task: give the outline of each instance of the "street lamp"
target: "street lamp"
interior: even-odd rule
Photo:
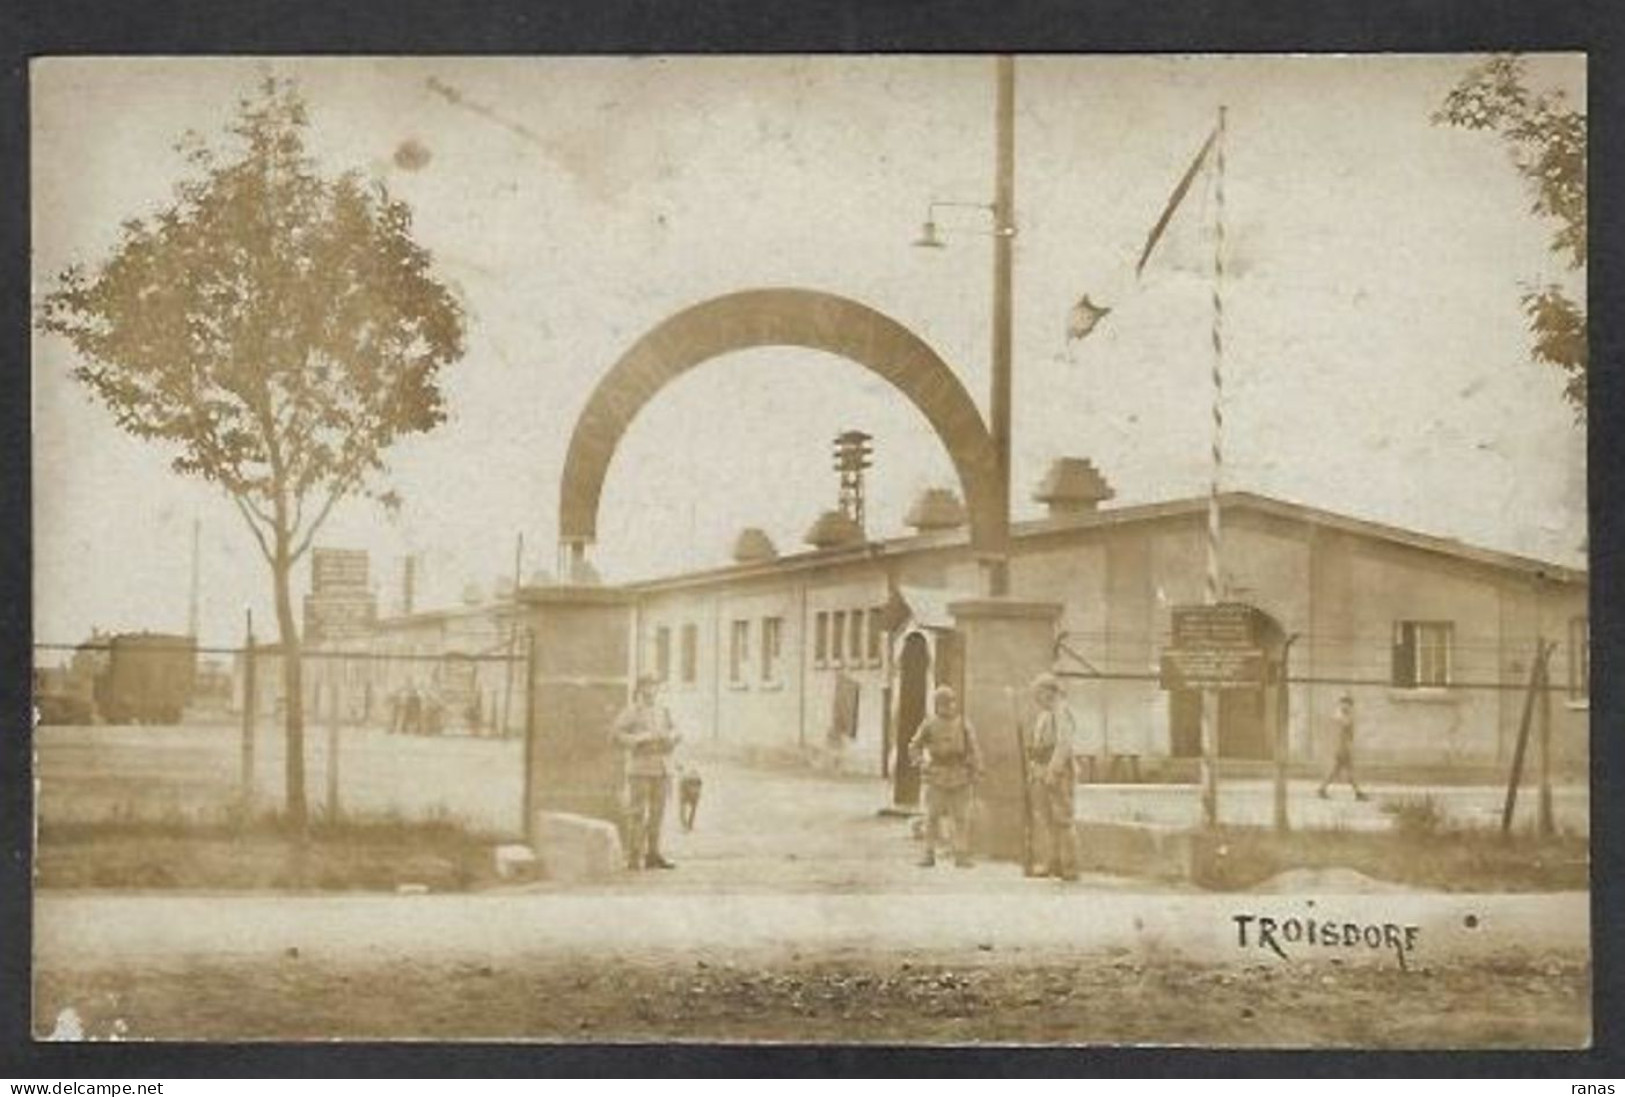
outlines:
[[[938,201],[930,201],[920,237],[914,245],[937,250],[945,247],[935,215],[938,208],[959,207],[984,210],[992,214],[993,260],[993,294],[991,351],[992,375],[989,409],[989,431],[997,457],[995,512],[991,517],[996,534],[987,557],[982,560],[988,595],[1007,595],[1010,548],[1009,525],[1010,520],[1012,289],[1013,240],[1016,233],[1014,215],[1014,58],[1001,55],[996,62],[995,196],[992,204]]]
[[[937,219],[937,210],[943,208],[972,209],[989,213],[996,213],[995,206],[987,203],[934,200],[928,203],[927,216],[922,225],[921,236],[912,243],[916,248],[943,249],[948,246],[942,238],[943,230]],[[949,232],[964,232],[976,235],[1015,235],[1013,226],[986,232],[950,227]]]

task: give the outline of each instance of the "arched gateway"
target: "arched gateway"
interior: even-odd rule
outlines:
[[[919,337],[886,315],[846,297],[807,289],[769,288],[737,292],[696,304],[660,322],[626,352],[597,386],[576,424],[567,454],[560,494],[560,542],[578,554],[596,539],[598,511],[604,481],[616,449],[637,413],[674,379],[708,360],[733,351],[772,346],[796,346],[828,352],[860,364],[886,380],[920,410],[944,444],[955,467],[970,517],[972,549],[980,555],[994,555],[1001,546],[1008,511],[996,448],[975,403],[947,364]]]
[[[601,380],[575,426],[566,459],[560,494],[560,544],[577,560],[596,537],[601,491],[616,449],[637,413],[676,377],[713,358],[733,351],[772,346],[804,347],[847,358],[885,379],[925,416],[954,463],[970,517],[972,551],[989,562],[1002,558],[1008,533],[1008,498],[997,448],[974,402],[948,365],[915,334],[876,310],[838,295],[803,289],[753,289],[708,300],[672,315],[640,338]],[[629,693],[634,595],[624,589],[574,581],[588,573],[571,568],[562,584],[525,588],[517,594],[527,631],[529,697],[525,762],[525,828],[552,875],[565,876],[584,849],[599,849],[590,820],[619,819],[619,754],[606,732]],[[1005,686],[1048,662],[1059,607],[994,598],[951,603],[960,660],[957,676],[971,720],[992,728],[1009,715]],[[987,740],[991,778],[984,787],[984,843],[1006,855],[1020,847],[1022,800],[1007,736]]]

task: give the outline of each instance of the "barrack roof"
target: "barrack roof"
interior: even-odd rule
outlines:
[[[1471,563],[1566,583],[1588,582],[1587,570],[1468,544],[1457,539],[1438,536],[1244,491],[1221,493],[1220,510],[1246,511],[1349,533]],[[627,590],[652,591],[758,577],[915,552],[969,547],[968,533],[960,529],[911,534],[830,549],[787,553],[772,561],[732,564],[626,583]],[[1209,498],[1205,496],[1064,514],[1012,523],[1011,536],[1017,541],[1206,513]]]

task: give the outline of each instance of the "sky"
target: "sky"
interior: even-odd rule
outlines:
[[[395,517],[360,499],[337,507],[318,544],[368,549],[383,611],[398,610],[404,557],[421,557],[418,606],[450,606],[512,574],[518,537],[527,577],[555,568],[558,481],[570,432],[595,383],[640,335],[677,310],[720,294],[758,286],[803,286],[855,297],[910,327],[947,361],[986,412],[991,309],[991,244],[982,210],[942,209],[945,250],[911,248],[930,200],[988,203],[993,190],[994,60],[983,57],[852,56],[516,59],[42,59],[31,66],[34,301],[69,263],[96,264],[114,248],[121,221],[162,210],[188,168],[174,146],[187,131],[218,139],[241,98],[268,74],[296,79],[311,108],[310,146],[322,170],[374,176],[413,208],[414,232],[468,312],[467,354],[444,373],[448,423],[391,451],[389,482],[406,501]],[[1517,300],[1524,286],[1558,280],[1584,290],[1548,251],[1549,233],[1496,138],[1430,124],[1429,117],[1472,57],[1021,57],[1016,68],[1013,493],[1016,519],[1042,513],[1029,496],[1055,456],[1091,457],[1125,505],[1202,495],[1209,479],[1211,270],[1216,202],[1211,172],[1194,185],[1141,278],[1132,264],[1174,185],[1226,107],[1225,486],[1571,565],[1585,563],[1585,444],[1554,369],[1533,362]],[[901,534],[907,505],[926,486],[957,486],[944,449],[909,402],[860,366],[816,351],[765,348],[722,356],[673,381],[635,420],[610,467],[593,561],[611,583],[725,562],[737,531],[759,525],[787,552],[837,496],[830,439],[850,427],[875,435],[868,508],[871,535]],[[251,608],[263,634],[273,620],[269,574],[232,504],[213,487],[176,477],[163,448],[129,438],[72,378],[73,350],[55,336],[33,341],[36,640],[77,643],[94,628],[180,630],[187,624],[194,522],[200,532],[201,640],[236,643]],[[1533,83],[1585,98],[1582,57],[1532,57]],[[1067,342],[1067,310],[1082,293],[1114,310],[1087,340]]]

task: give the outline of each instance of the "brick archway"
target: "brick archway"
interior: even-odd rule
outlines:
[[[734,351],[771,346],[798,346],[838,355],[871,370],[907,398],[925,417],[947,450],[957,473],[970,518],[972,548],[980,555],[995,556],[1002,546],[1008,511],[996,448],[976,405],[952,370],[921,338],[891,318],[859,302],[831,293],[793,288],[746,290],[707,300],[668,317],[639,339],[616,363],[597,386],[576,423],[569,446],[560,491],[560,542],[578,552],[595,540],[601,492],[614,454],[636,414],[673,380],[708,360]]]

